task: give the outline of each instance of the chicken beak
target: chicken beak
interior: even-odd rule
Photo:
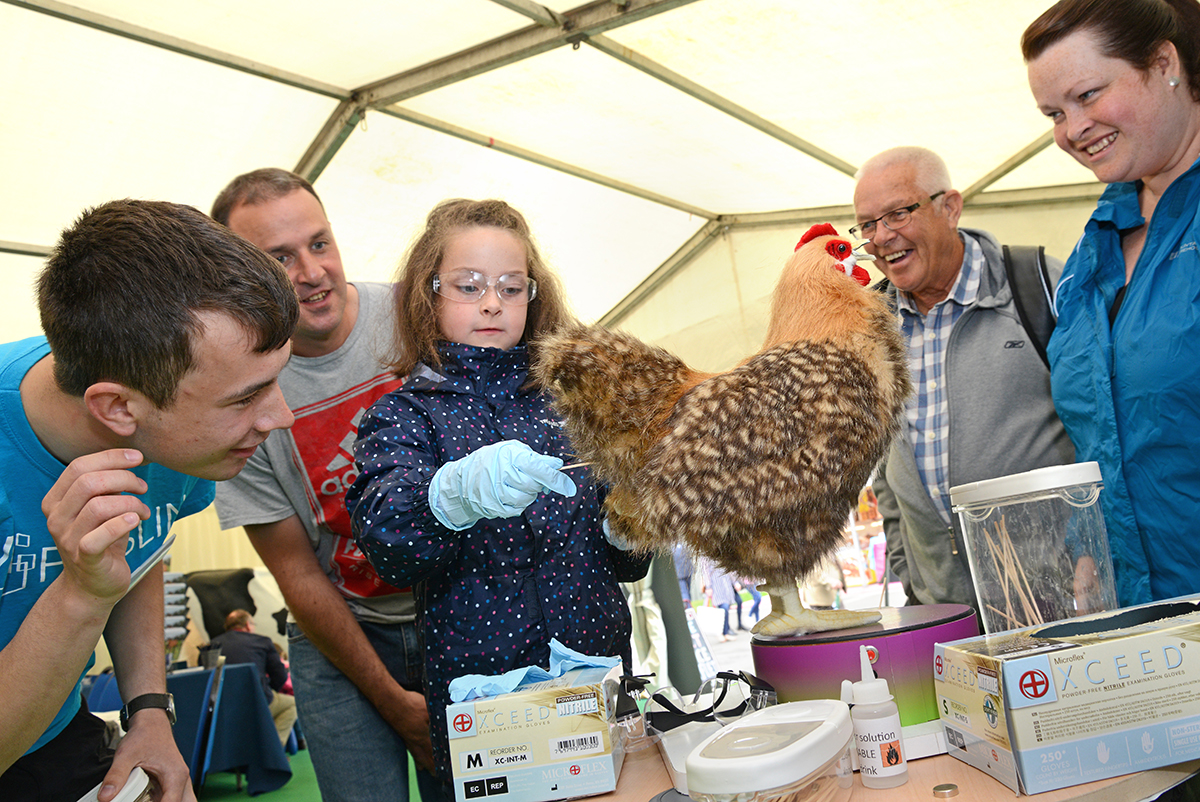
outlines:
[[[848,276],[856,266],[859,261],[874,261],[874,257],[868,254],[860,253],[856,251],[839,261],[844,271]]]
[[[858,261],[874,261],[875,257],[872,255],[855,249],[853,252],[839,263],[844,273],[865,288],[870,282],[870,277],[866,269],[857,265]]]

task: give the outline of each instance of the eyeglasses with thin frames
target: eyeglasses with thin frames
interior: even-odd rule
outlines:
[[[437,275],[432,282],[432,289],[436,294],[453,302],[466,304],[479,302],[486,296],[488,289],[495,287],[496,294],[500,301],[509,305],[526,305],[536,297],[537,287],[536,281],[523,274],[511,273],[490,279],[482,274],[472,270],[460,270],[451,273]]]
[[[870,239],[875,235],[877,223],[881,223],[889,230],[896,231],[906,226],[911,220],[912,213],[921,207],[931,202],[940,196],[945,194],[945,190],[933,194],[926,199],[891,211],[876,219],[863,222],[849,228],[849,233],[853,236],[860,239]]]

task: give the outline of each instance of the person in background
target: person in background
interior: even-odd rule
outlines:
[[[740,577],[739,582],[751,598],[751,606],[747,614],[747,618],[752,617],[756,624],[760,619],[760,609],[762,594],[756,586],[763,583],[761,579],[750,578],[746,577]]]
[[[37,300],[44,335],[0,346],[0,402],[4,424],[0,442],[0,675],[0,800],[76,800],[98,785],[100,802],[113,799],[137,766],[156,781],[164,800],[194,799],[189,770],[172,737],[173,708],[165,677],[163,557],[173,542],[172,523],[210,505],[215,482],[236,475],[270,431],[292,424],[277,383],[298,313],[296,298],[282,270],[264,254],[189,206],[121,199],[90,209],[63,233],[37,280]],[[88,712],[79,688],[103,633],[123,701],[121,720],[126,733],[114,753],[105,748],[105,723]]]
[[[732,576],[734,593],[733,596],[733,604],[736,611],[737,631],[749,631],[749,627],[746,627],[743,622],[743,606],[744,600],[742,594],[744,587],[740,576]]]
[[[805,579],[802,586],[803,595],[805,604],[814,609],[834,609],[840,607],[839,595],[845,588],[845,579],[841,565],[836,555],[831,554],[824,557],[819,565]]]
[[[283,648],[278,642],[271,640],[272,644],[275,648],[279,656],[284,667],[288,672],[287,677],[280,692],[288,695],[295,696],[290,674],[290,667],[286,651]],[[301,748],[307,748],[303,744]]]
[[[530,350],[537,337],[570,320],[559,279],[542,260],[523,215],[501,200],[447,200],[432,209],[400,272],[394,372],[409,379],[371,408],[360,423],[354,458],[360,473],[345,498],[360,546],[386,581],[417,587],[423,616],[426,688],[439,777],[451,780],[445,712],[451,679],[469,674],[496,675],[522,666],[549,666],[551,638],[585,655],[622,656],[627,673],[631,668],[630,612],[618,584],[645,577],[651,555],[630,554],[609,540],[602,526],[602,492],[580,468],[573,478],[559,468],[574,451],[542,390],[529,381]]]
[[[726,642],[734,638],[736,633],[732,626],[730,612],[738,596],[734,581],[734,577],[716,564],[710,564],[706,576],[705,591],[712,604],[723,611],[723,625],[720,640]]]
[[[237,609],[227,615],[224,623],[225,633],[212,639],[210,646],[218,646],[227,663],[234,664],[251,664],[257,668],[262,680],[262,687],[282,745],[286,745],[293,726],[297,719],[295,701],[293,697],[282,692],[288,677],[288,671],[270,638],[254,633],[254,625],[251,615],[248,611]]]
[[[868,563],[874,583],[883,584],[887,581],[887,556],[886,537],[882,532],[870,537],[868,541],[867,552]]]
[[[637,581],[621,583],[621,588],[627,599],[631,616],[631,641],[633,648],[633,672],[640,675],[650,674],[654,676],[651,685],[657,686],[670,684],[669,675],[667,633],[661,609],[653,592],[651,572]]]
[[[865,247],[887,278],[907,345],[916,394],[908,404],[907,421],[876,475],[874,489],[884,521],[890,572],[902,582],[909,604],[955,603],[978,606],[958,517],[951,514],[949,490],[953,486],[1074,461],[1073,447],[1050,401],[1050,374],[1027,336],[1015,309],[999,243],[987,232],[957,226],[963,207],[962,195],[953,189],[945,162],[929,149],[900,146],[875,155],[860,168],[854,193],[856,224],[849,233],[867,240]],[[1049,270],[1056,276],[1061,263],[1048,259]]]
[[[681,596],[685,609],[691,608],[691,586],[695,568],[694,558],[683,543],[677,543],[673,550],[673,561],[676,574],[678,578]]]
[[[370,802],[408,799],[408,755],[414,759],[423,800],[434,802],[441,787],[430,776],[432,761],[428,720],[421,682],[421,658],[412,593],[383,582],[353,541],[343,496],[356,474],[351,449],[359,417],[381,396],[402,383],[383,364],[395,317],[391,285],[347,281],[330,222],[312,185],[298,174],[267,167],[234,178],[214,202],[212,216],[278,260],[286,270],[300,301],[300,317],[289,362],[279,381],[297,421],[291,431],[270,437],[239,478],[218,487],[216,504],[223,529],[242,525],[255,549],[279,585],[289,611],[289,654],[298,713],[324,802]]]
[[[1119,604],[1128,606],[1200,591],[1200,540],[1191,536],[1200,488],[1200,404],[1200,361],[1189,355],[1200,329],[1200,5],[1196,0],[1071,0],[1055,4],[1029,26],[1021,39],[1031,88],[1039,110],[1051,120],[1057,145],[1108,184],[1065,267],[1056,291],[1057,325],[1049,346],[1054,402],[1082,461],[1098,461],[1103,479],[1101,503],[1113,558]]]

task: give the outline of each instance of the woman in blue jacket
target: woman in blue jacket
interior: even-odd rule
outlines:
[[[1031,88],[1040,110],[1052,120],[1056,143],[1108,185],[1065,268],[1056,293],[1058,323],[1049,347],[1054,403],[1082,461],[1098,461],[1104,481],[1102,504],[1114,559],[1120,603],[1128,605],[1200,591],[1200,540],[1194,530],[1200,508],[1200,362],[1193,350],[1200,337],[1200,256],[1197,249],[1200,206],[1200,5],[1196,0],[1062,0],[1026,29],[1022,42]]]
[[[529,340],[559,325],[568,317],[560,283],[542,262],[523,216],[502,201],[452,200],[436,206],[408,256],[399,280],[395,371],[409,380],[375,404],[360,423],[355,454],[360,473],[346,497],[357,541],[382,578],[398,587],[414,586],[425,650],[426,692],[436,766],[443,781],[451,781],[445,714],[450,680],[466,674],[495,675],[526,665],[548,666],[551,637],[584,654],[622,657],[629,668],[631,619],[619,582],[642,578],[648,569],[649,555],[631,555],[608,543],[601,525],[601,495],[583,470],[573,469],[578,485],[562,467],[573,451],[542,390],[529,384]]]

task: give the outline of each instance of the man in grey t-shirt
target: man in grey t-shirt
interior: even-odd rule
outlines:
[[[438,797],[427,771],[432,765],[428,715],[420,684],[421,653],[413,623],[413,594],[381,581],[353,541],[343,496],[356,475],[351,450],[359,418],[381,395],[402,384],[380,361],[392,332],[395,311],[390,284],[348,284],[323,206],[308,181],[292,173],[272,167],[238,176],[214,202],[213,217],[284,264],[300,300],[300,319],[292,344],[292,356],[279,381],[297,424],[281,437],[269,437],[237,480],[220,484],[216,504],[223,528],[243,526],[261,559],[277,581],[288,607],[291,668],[300,720],[324,800],[408,800],[408,752],[419,767],[418,781],[426,802]]]

